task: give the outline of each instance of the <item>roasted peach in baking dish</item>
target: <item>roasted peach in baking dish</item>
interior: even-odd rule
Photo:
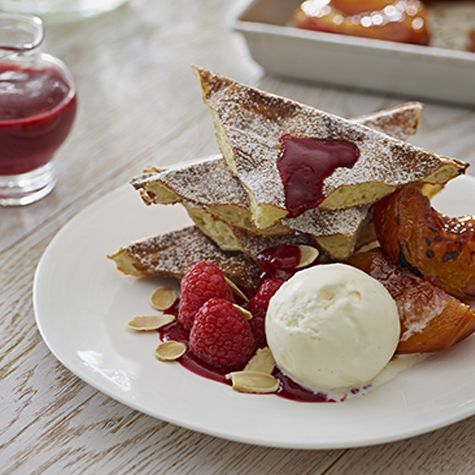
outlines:
[[[427,24],[427,13],[423,4],[417,0],[365,0],[361,1],[353,0],[306,0],[294,12],[290,23],[295,27],[331,33],[408,43],[425,45],[429,44],[430,36]]]

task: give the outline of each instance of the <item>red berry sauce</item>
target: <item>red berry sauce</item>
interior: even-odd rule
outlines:
[[[229,372],[222,368],[215,367],[207,363],[196,356],[188,349],[185,353],[178,361],[182,366],[196,374],[222,383],[231,384],[231,382],[225,379],[225,375]],[[158,330],[161,340],[166,341],[170,340],[183,343],[189,348],[189,332],[184,328],[180,322],[176,319],[176,320]]]
[[[327,394],[321,392],[315,393],[300,386],[276,368],[272,374],[279,381],[279,388],[276,395],[286,399],[302,402],[337,402],[333,399],[329,398]],[[219,382],[231,385],[231,381],[224,377],[230,372],[224,368],[219,368],[208,364],[196,356],[188,349],[182,357],[177,360],[184,368],[200,376]],[[178,320],[175,321],[161,328],[158,332],[162,341],[172,340],[184,343],[188,348],[189,336],[189,332],[182,326]]]
[[[323,185],[324,179],[330,176],[336,168],[341,167],[352,168],[359,157],[359,150],[353,143],[339,140],[320,140],[309,138],[297,138],[287,134],[279,138],[282,146],[280,155],[277,162],[277,166],[285,189],[286,207],[289,212],[289,218],[298,216],[308,209],[316,208],[324,199],[323,192]]]
[[[284,245],[266,249],[257,255],[257,261],[262,273],[260,277],[260,282],[262,282],[266,279],[275,277],[278,273],[278,271],[283,271],[291,275],[297,268],[300,263],[301,258],[301,254],[299,246],[293,245],[288,245],[284,244]]]
[[[22,67],[8,63],[0,63],[0,175],[10,175],[26,173],[43,165],[50,161],[53,154],[66,138],[72,125],[76,111],[76,96],[71,93],[71,87],[61,73],[53,68],[39,69]]]
[[[301,386],[286,375],[278,368],[276,367],[272,374],[279,382],[279,388],[277,395],[283,398],[301,402],[337,402],[336,400],[329,397],[327,393],[321,392],[315,393]]]

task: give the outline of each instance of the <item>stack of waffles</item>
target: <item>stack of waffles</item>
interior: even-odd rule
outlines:
[[[201,260],[213,261],[233,281],[247,287],[255,287],[260,273],[256,257],[264,250],[286,244],[316,246],[326,259],[345,261],[359,248],[374,239],[372,220],[372,205],[397,189],[416,182],[428,193],[434,193],[448,181],[465,171],[467,164],[451,158],[441,156],[404,142],[417,131],[423,105],[413,102],[352,120],[347,120],[288,99],[252,88],[226,77],[194,66],[203,100],[212,113],[220,154],[197,162],[166,169],[150,168],[130,182],[146,204],[182,204],[195,225],[181,230],[131,243],[109,256],[123,273],[135,276],[154,275],[181,278],[188,267]],[[304,166],[309,168],[307,181],[301,169],[289,180],[280,165],[288,139],[300,143],[310,140],[311,147],[337,143],[352,147],[356,151],[354,163],[349,166],[337,166],[316,182],[312,175],[318,174],[319,160],[325,160],[325,154],[304,150]],[[318,199],[302,199],[297,209],[291,206],[292,192],[302,188],[304,197],[317,191]]]

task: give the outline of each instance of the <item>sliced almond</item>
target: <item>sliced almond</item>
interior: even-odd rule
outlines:
[[[244,369],[244,371],[251,371],[269,374],[273,372],[275,365],[275,361],[273,356],[269,348],[265,346],[265,348],[258,349],[254,356],[250,359],[248,363]]]
[[[233,305],[243,316],[246,320],[251,320],[253,317],[252,313],[246,309],[236,304],[233,304]]]
[[[177,298],[177,294],[175,290],[164,286],[160,286],[153,292],[150,298],[150,302],[153,307],[158,310],[163,311],[169,309],[173,304]]]
[[[297,269],[305,267],[313,263],[319,255],[319,250],[314,247],[306,245],[299,245],[300,253],[300,261],[297,267]]]
[[[231,280],[225,276],[225,279],[228,285],[234,294],[235,295],[240,298],[245,302],[249,302],[248,298],[238,286]]]
[[[164,361],[173,361],[181,357],[185,353],[187,348],[185,344],[180,342],[170,340],[160,343],[155,350],[155,355],[159,360]]]
[[[175,316],[166,314],[160,315],[148,315],[136,316],[131,320],[127,324],[128,327],[138,331],[149,331],[156,330],[170,323],[175,320]]]
[[[255,371],[241,371],[237,372],[233,372],[226,375],[226,379],[232,379],[232,387],[235,391],[250,393],[273,393],[277,391],[279,387],[279,383],[272,375]]]

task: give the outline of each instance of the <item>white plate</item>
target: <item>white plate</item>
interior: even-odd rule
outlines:
[[[131,186],[124,186],[104,197],[80,213],[61,230],[48,246],[37,268],[34,285],[34,306],[38,326],[44,340],[54,355],[70,370],[89,384],[118,401],[147,414],[184,427],[231,440],[276,447],[322,449],[362,446],[393,441],[424,433],[463,419],[475,413],[475,380],[472,376],[475,358],[475,336],[454,347],[404,372],[388,383],[361,397],[342,403],[300,403],[283,399],[273,395],[248,395],[235,392],[228,386],[197,376],[175,363],[164,363],[155,359],[154,350],[159,341],[157,332],[137,333],[126,328],[126,323],[132,316],[151,312],[147,299],[160,279],[137,279],[121,275],[106,255],[133,240],[181,227],[189,222],[182,207],[145,207]],[[461,177],[452,182],[434,202],[443,212],[468,213],[467,203],[475,203],[475,178]]]
[[[465,105],[475,105],[475,53],[355,37],[299,29],[286,26],[294,10],[303,0],[247,0],[245,7],[234,15],[230,26],[244,35],[251,57],[270,73],[295,79],[316,81],[333,86],[356,88],[401,95],[408,99],[428,99],[453,102]],[[456,25],[453,30],[457,32],[461,29]]]

